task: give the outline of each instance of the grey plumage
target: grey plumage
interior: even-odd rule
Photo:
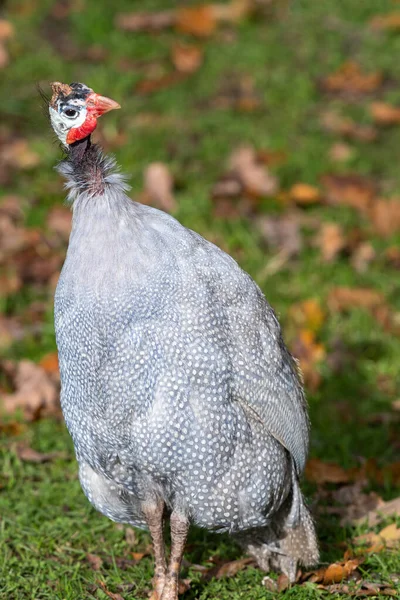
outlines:
[[[308,565],[319,560],[313,523],[301,495],[299,480],[307,457],[309,428],[307,408],[297,367],[283,342],[277,318],[256,283],[228,255],[163,212],[134,202],[125,195],[126,185],[111,159],[103,157],[99,149],[90,145],[77,161],[73,155],[58,168],[66,179],[73,208],[73,227],[66,259],[57,288],[55,303],[55,320],[62,386],[61,405],[75,446],[82,488],[94,507],[112,519],[144,528],[148,525],[141,506],[160,497],[171,512],[175,510],[202,527],[231,532],[264,568],[281,568],[293,581],[298,561]]]

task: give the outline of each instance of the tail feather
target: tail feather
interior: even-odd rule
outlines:
[[[319,559],[318,544],[313,520],[309,511],[304,503],[296,474],[294,472],[292,483],[292,492],[280,509],[272,518],[270,526],[253,530],[249,530],[238,535],[238,541],[247,552],[255,558],[260,568],[266,571],[277,570],[285,573],[291,582],[295,581],[298,564],[309,566],[316,564]]]

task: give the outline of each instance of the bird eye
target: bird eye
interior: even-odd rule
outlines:
[[[64,111],[64,113],[67,117],[71,118],[75,118],[77,116],[78,112],[76,110],[72,109],[68,109]]]

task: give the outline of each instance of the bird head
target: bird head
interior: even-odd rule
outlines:
[[[54,130],[56,134],[65,147],[73,143],[83,139],[92,133],[97,125],[97,119],[102,115],[111,110],[120,108],[119,104],[111,99],[94,93],[92,89],[81,83],[72,83],[69,85],[58,82],[51,83],[53,94],[49,104],[50,119]]]

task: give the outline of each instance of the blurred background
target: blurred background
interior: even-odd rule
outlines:
[[[91,509],[79,487],[72,445],[60,415],[58,366],[53,327],[53,295],[67,246],[71,223],[70,209],[64,205],[63,181],[53,168],[63,155],[49,128],[46,101],[50,81],[80,81],[121,103],[122,109],[102,119],[93,137],[115,156],[132,185],[131,197],[166,211],[231,254],[256,280],[279,315],[287,342],[303,368],[312,422],[310,460],[306,470],[305,489],[318,524],[323,563],[319,571],[299,575],[299,586],[286,592],[283,578],[267,581],[227,538],[194,530],[186,553],[184,599],[273,598],[279,590],[291,598],[320,598],[322,594],[395,596],[399,593],[400,485],[400,245],[400,4],[395,1],[236,0],[218,3],[106,0],[14,0],[0,4],[0,26],[0,597],[10,599],[147,598],[152,570],[148,535],[114,524]]]

